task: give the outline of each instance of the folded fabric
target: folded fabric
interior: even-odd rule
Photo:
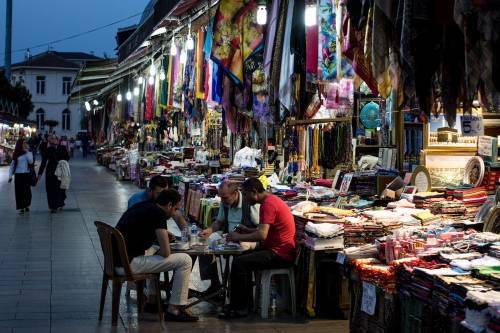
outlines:
[[[338,235],[343,231],[343,227],[341,225],[328,223],[316,223],[308,222],[306,225],[305,230],[308,232],[320,237],[326,237],[324,238],[332,237]]]

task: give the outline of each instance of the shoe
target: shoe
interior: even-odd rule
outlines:
[[[53,214],[57,213],[57,210],[56,209],[52,209],[51,208],[50,213]]]
[[[29,208],[25,208],[25,212],[27,213],[31,210]]]
[[[176,315],[172,314],[171,312],[165,311],[165,320],[169,321],[182,322],[195,322],[199,320],[199,317],[195,316],[194,316],[190,314],[184,310],[179,310],[178,314]]]
[[[248,312],[241,310],[226,309],[219,313],[218,318],[224,320],[228,320],[246,317],[248,316]]]
[[[20,209],[19,212],[20,215],[24,215],[25,211],[24,209]]]

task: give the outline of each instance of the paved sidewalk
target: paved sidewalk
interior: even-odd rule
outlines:
[[[15,211],[14,184],[7,184],[8,167],[0,167],[0,333],[9,332],[72,332],[178,332],[188,333],[197,332],[275,332],[302,332],[348,332],[348,321],[299,320],[289,324],[288,320],[264,321],[255,317],[244,320],[227,322],[216,319],[214,309],[207,305],[202,305],[193,310],[203,316],[199,323],[165,323],[162,327],[157,321],[157,315],[145,314],[138,320],[135,302],[127,302],[127,298],[123,295],[118,328],[111,328],[110,317],[111,289],[106,300],[105,317],[102,322],[97,321],[102,272],[102,255],[94,221],[99,220],[115,225],[124,210],[129,196],[139,189],[129,182],[117,182],[112,173],[90,160],[75,159],[70,162],[72,170],[72,186],[68,193],[66,209],[62,212],[52,215],[48,212],[44,180],[33,190],[33,201],[29,215],[21,216]],[[200,281],[193,280],[193,285],[200,285]],[[192,279],[199,275],[194,272]]]

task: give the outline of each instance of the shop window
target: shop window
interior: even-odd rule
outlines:
[[[70,130],[70,110],[66,109],[62,112],[62,130]]]
[[[44,130],[45,115],[45,111],[41,108],[39,108],[36,112],[36,118],[37,128],[40,130]]]
[[[40,95],[45,95],[45,85],[46,77],[44,76],[36,76],[36,93]]]

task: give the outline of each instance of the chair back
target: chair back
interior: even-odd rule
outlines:
[[[116,276],[114,257],[119,258],[123,266],[125,276],[128,279],[132,278],[132,272],[130,266],[124,238],[120,231],[113,227],[105,223],[96,220],[94,223],[96,225],[104,257],[104,270],[107,275],[111,277]],[[117,255],[113,252],[116,250],[118,252]],[[115,248],[113,245],[114,242]]]

